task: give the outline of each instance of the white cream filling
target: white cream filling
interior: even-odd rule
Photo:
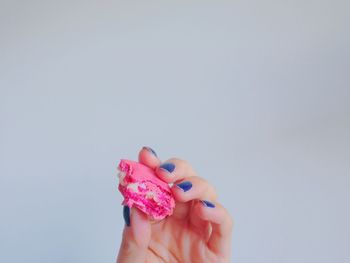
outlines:
[[[127,185],[127,189],[133,190],[132,191],[137,193],[138,191],[139,193],[138,189],[139,183],[130,183]]]
[[[124,179],[125,179],[126,173],[122,171],[121,170],[118,174],[119,179],[119,183],[123,186],[125,186],[129,189],[136,193],[139,192],[138,187],[143,188],[141,189],[146,189],[146,185],[144,183],[140,183],[140,184],[136,182],[137,183],[130,183],[127,185]],[[156,194],[152,191],[148,191],[146,194],[146,198],[148,199],[152,199],[156,201],[157,201]]]
[[[122,171],[121,170],[118,174],[119,179],[119,183],[123,186],[125,186],[125,182],[124,179],[126,175],[126,173]]]
[[[142,183],[138,186],[141,187],[139,188],[146,189],[146,185],[143,183]]]
[[[150,199],[154,199],[155,195],[155,193],[151,191],[148,191],[146,194],[146,198]]]

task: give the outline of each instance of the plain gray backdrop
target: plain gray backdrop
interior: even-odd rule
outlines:
[[[117,190],[116,167],[120,158],[136,159],[139,150],[144,144],[154,148],[162,160],[177,157],[188,160],[199,174],[214,185],[221,201],[235,218],[232,252],[234,263],[346,263],[350,262],[350,45],[350,3],[344,0],[252,1],[91,1],[31,1],[0,0],[0,263],[115,262],[123,226],[121,197]]]

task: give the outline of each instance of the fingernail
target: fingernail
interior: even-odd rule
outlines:
[[[123,216],[125,223],[128,227],[131,225],[130,218],[130,208],[128,206],[124,206],[123,209]]]
[[[212,202],[205,200],[201,200],[202,204],[207,207],[212,208],[216,207],[215,206]]]
[[[142,147],[151,153],[155,156],[158,157],[155,151],[151,148],[147,146]]]
[[[192,183],[189,181],[185,181],[183,182],[182,182],[178,184],[177,183],[177,187],[178,187],[185,192],[186,192],[192,188]]]
[[[170,173],[172,173],[175,169],[175,165],[172,163],[162,163],[164,164],[160,165],[160,168],[165,170]]]

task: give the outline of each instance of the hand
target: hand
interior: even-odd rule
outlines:
[[[176,206],[172,215],[160,221],[151,222],[145,214],[135,208],[124,207],[124,216],[126,223],[123,233],[123,237],[117,261],[119,263],[169,262],[173,263],[204,262],[230,262],[231,238],[233,221],[225,208],[216,201],[216,193],[212,186],[197,175],[187,162],[174,158],[168,160],[161,164],[154,151],[148,147],[144,147],[139,154],[139,162],[155,170],[158,177],[168,183],[174,183],[171,188],[173,194],[176,201]]]

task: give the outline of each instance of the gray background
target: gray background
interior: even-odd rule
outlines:
[[[0,262],[114,262],[123,225],[119,194],[116,187],[116,166],[120,158],[136,159],[139,148],[145,145],[152,146],[163,160],[175,156],[188,160],[200,174],[217,188],[220,199],[235,219],[233,262],[299,263],[350,262],[350,192],[350,1],[217,1],[28,1],[0,0]]]

